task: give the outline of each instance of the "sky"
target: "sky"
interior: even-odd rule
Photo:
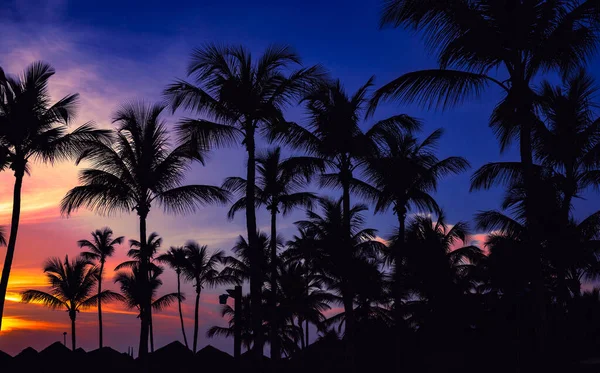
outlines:
[[[111,115],[121,104],[133,100],[158,101],[164,87],[175,79],[183,77],[192,50],[208,43],[243,44],[257,56],[271,43],[291,45],[302,58],[305,65],[321,64],[352,93],[374,75],[376,88],[405,72],[437,66],[418,36],[404,30],[378,29],[380,5],[378,1],[334,0],[247,1],[233,0],[227,2],[211,0],[133,1],[4,0],[0,10],[0,65],[6,72],[16,74],[36,59],[48,62],[58,71],[49,83],[53,100],[77,91],[82,97],[76,125],[92,121],[105,128],[111,128]],[[0,339],[0,349],[14,355],[28,346],[40,349],[62,338],[63,331],[70,331],[67,312],[47,310],[41,306],[19,303],[19,292],[30,288],[43,289],[46,283],[41,269],[45,259],[51,256],[78,255],[77,240],[89,238],[92,230],[109,225],[117,235],[138,239],[137,216],[123,215],[107,218],[82,209],[68,218],[60,216],[58,205],[65,193],[77,184],[78,167],[68,162],[52,166],[36,164],[24,182],[21,222]],[[446,130],[439,147],[439,157],[464,156],[473,166],[467,173],[445,178],[435,196],[445,211],[448,223],[470,222],[477,211],[498,208],[501,190],[469,193],[469,179],[474,171],[487,162],[518,159],[513,147],[501,155],[496,139],[487,125],[489,115],[501,94],[491,88],[480,98],[443,112],[389,102],[380,106],[373,121],[402,112],[425,120],[425,134],[441,127]],[[149,213],[148,230],[158,232],[164,239],[162,251],[193,239],[214,249],[229,250],[245,228],[242,214],[231,222],[226,219],[227,207],[208,207],[188,216],[168,216],[156,208]],[[188,182],[219,185],[227,176],[244,176],[245,156],[241,148],[213,151],[205,167],[195,166],[188,176]],[[139,324],[136,313],[117,304],[103,307],[105,344],[121,351],[138,344]],[[226,321],[220,315],[218,297],[225,289],[206,289],[201,296],[199,343],[201,347],[209,343],[228,352],[232,351],[232,340],[206,338],[206,329],[213,325],[226,326]],[[175,307],[154,316],[156,347],[182,339]],[[97,348],[97,313],[93,309],[77,315],[78,345],[88,350]],[[4,171],[0,176],[0,225],[9,226],[12,206],[13,174]],[[368,211],[367,223],[385,237],[392,232],[396,219],[391,213],[374,216]],[[576,216],[586,216],[595,211],[600,198],[589,192],[584,200],[576,201]],[[189,296],[183,308],[189,340],[193,329],[193,287],[186,283],[183,290]],[[286,238],[291,238],[295,231],[293,223],[304,216],[299,210],[280,221],[279,231]],[[126,258],[126,244],[108,261],[105,286],[114,290],[111,269]],[[176,291],[175,274],[167,269],[159,294]],[[307,121],[304,109],[297,107],[286,112],[288,119],[301,123]],[[259,227],[269,229],[266,211],[258,211]],[[486,232],[473,231],[472,241],[481,242]],[[592,74],[597,75],[598,59],[590,64]],[[322,194],[336,196],[338,192],[326,190]],[[174,125],[178,117],[168,117],[169,124]],[[5,248],[0,248],[0,263],[5,255]],[[262,149],[270,146],[261,141]],[[372,121],[363,124],[367,129]]]

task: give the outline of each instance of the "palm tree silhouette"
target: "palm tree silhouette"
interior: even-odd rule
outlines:
[[[376,188],[377,193],[374,197],[375,201],[375,213],[384,212],[391,207],[398,220],[397,238],[392,246],[392,262],[396,264],[393,268],[394,283],[393,290],[395,303],[396,320],[402,320],[404,314],[400,309],[404,292],[401,288],[402,280],[401,265],[404,250],[406,215],[412,207],[424,212],[439,212],[440,208],[430,193],[435,191],[440,180],[444,176],[461,172],[469,168],[469,163],[463,157],[449,157],[439,161],[434,152],[444,131],[438,129],[421,141],[408,132],[397,136],[387,136],[382,139],[380,152],[376,157],[369,157],[367,171],[370,184]],[[398,177],[398,173],[402,173],[402,177]]]
[[[323,212],[322,216],[312,211],[306,211],[307,220],[299,221],[295,223],[298,228],[307,232],[314,242],[316,250],[315,259],[320,279],[328,288],[338,293],[341,297],[346,317],[345,338],[352,338],[353,329],[349,329],[348,323],[353,322],[354,300],[359,280],[355,275],[356,271],[361,268],[363,262],[377,261],[380,254],[385,249],[385,245],[375,240],[377,230],[371,229],[363,229],[364,219],[362,212],[368,209],[363,205],[356,205],[349,210],[350,224],[350,245],[343,245],[346,229],[346,224],[342,211],[342,200],[336,201],[324,198],[319,201]]]
[[[249,351],[255,340],[252,328],[251,305],[250,295],[247,295],[242,298],[242,309],[237,311],[241,313],[241,343]],[[235,310],[230,305],[224,304],[221,310],[221,317],[229,316],[228,327],[212,326],[207,332],[207,338],[223,337],[230,338],[234,337],[235,331]],[[263,328],[263,334],[265,334],[264,327]]]
[[[227,281],[233,283],[241,284],[245,281],[249,281],[251,277],[250,260],[249,258],[251,249],[248,242],[243,236],[239,236],[232,250],[235,256],[225,256],[221,259],[224,266],[220,273],[220,276]],[[263,261],[261,267],[260,267],[262,271],[268,271],[270,267],[269,262],[269,256],[265,254],[269,251],[270,243],[270,237],[263,232],[258,232],[258,236],[259,242],[264,254],[262,257]],[[263,286],[267,283],[267,279],[263,278]]]
[[[188,263],[184,270],[184,273],[187,279],[193,282],[196,292],[193,351],[197,352],[197,345],[199,321],[199,304],[201,292],[206,286],[213,287],[220,284],[226,283],[225,278],[220,277],[216,266],[221,263],[224,256],[222,251],[218,250],[211,254],[209,254],[207,245],[201,246],[197,242],[190,241],[185,244],[185,252]]]
[[[538,91],[538,104],[541,119],[535,127],[536,154],[543,165],[553,170],[554,177],[560,180],[559,185],[562,195],[560,210],[561,222],[557,237],[557,246],[562,247],[569,245],[571,237],[569,231],[572,227],[571,221],[572,199],[581,197],[581,193],[590,187],[598,187],[600,183],[600,172],[596,167],[600,159],[599,155],[600,145],[600,119],[593,117],[594,97],[598,89],[592,77],[581,70],[565,78],[562,86],[555,87],[546,80]],[[561,303],[564,307],[569,294],[566,278],[568,265],[564,259],[555,261],[560,289],[558,293]]]
[[[319,289],[322,285],[318,280],[316,276],[310,276],[307,272],[302,263],[296,262],[291,262],[280,266],[281,273],[278,277],[279,297],[277,309],[270,311],[281,313],[280,319],[285,320],[294,326],[294,319],[297,319],[299,331],[301,335],[300,341],[303,348],[309,345],[309,341],[308,326],[303,333],[303,323],[312,323],[318,327],[322,326],[325,319],[323,312],[331,309],[330,303],[337,301],[336,297],[326,291]]]
[[[251,285],[253,328],[258,338],[255,344],[255,359],[257,364],[261,363],[263,343],[260,331],[262,327],[261,298],[262,274],[259,270],[262,253],[258,243],[255,207],[256,164],[255,155],[256,130],[265,134],[284,121],[283,109],[290,104],[309,87],[322,78],[323,74],[318,66],[288,71],[300,65],[300,58],[287,46],[269,46],[258,60],[253,60],[251,52],[241,46],[219,46],[211,44],[202,49],[194,50],[187,74],[195,79],[195,84],[180,79],[166,88],[165,93],[175,111],[179,106],[192,110],[203,116],[208,115],[209,119],[186,119],[180,122],[179,130],[185,138],[191,137],[201,149],[240,143],[245,147],[248,154],[246,182],[246,221],[248,241],[253,250],[250,257],[252,274]]]
[[[255,203],[259,206],[264,205],[271,214],[270,269],[271,294],[270,307],[275,309],[277,296],[277,216],[280,212],[284,217],[295,208],[300,207],[311,208],[316,197],[315,193],[303,191],[304,187],[308,184],[314,174],[324,169],[324,164],[321,159],[312,157],[293,157],[281,159],[281,149],[278,147],[263,154],[259,154],[256,159],[258,175],[257,179]],[[281,355],[279,351],[276,322],[277,312],[270,311],[271,317],[275,318],[271,321],[271,359],[278,360]],[[238,193],[246,190],[246,180],[238,177],[230,177],[225,180],[223,187],[231,192]],[[228,217],[232,219],[237,211],[245,208],[246,202],[245,197],[241,197],[229,210]]]
[[[185,346],[189,348],[185,331],[184,322],[181,304],[181,286],[180,281],[182,273],[185,271],[189,264],[185,247],[171,247],[168,252],[160,255],[156,257],[156,261],[167,264],[169,266],[174,269],[177,275],[177,292],[180,296],[180,300],[178,302],[178,308],[180,319],[182,332],[184,340]]]
[[[389,136],[398,136],[402,133],[419,129],[421,125],[419,120],[403,114],[392,116],[376,123],[364,134],[359,125],[368,105],[367,93],[373,82],[372,77],[350,97],[346,92],[340,81],[330,82],[319,85],[304,98],[309,114],[309,130],[290,122],[278,137],[294,147],[306,149],[312,154],[325,160],[327,168],[332,171],[321,175],[320,182],[321,187],[340,187],[342,191],[342,213],[344,217],[345,235],[342,242],[350,242],[350,213],[351,205],[350,196],[351,192],[362,197],[371,197],[377,192],[369,185],[353,175],[364,165],[365,158],[378,154],[379,142]],[[353,335],[354,325],[353,308],[348,306],[345,338],[349,338]],[[349,357],[353,354],[352,340],[348,344]]]
[[[468,227],[465,222],[458,222],[451,227],[446,224],[444,214],[440,212],[435,222],[431,216],[417,216],[413,218],[409,225],[406,233],[402,264],[402,270],[408,274],[408,279],[404,284],[414,293],[419,294],[432,318],[427,326],[433,330],[445,330],[444,335],[453,335],[456,331],[455,327],[464,327],[459,321],[463,314],[464,295],[469,294],[475,289],[477,277],[473,275],[477,272],[477,265],[486,258],[483,253],[477,246],[466,244],[469,238]]]
[[[141,248],[147,244],[146,222],[152,203],[157,203],[163,207],[166,212],[179,213],[194,211],[200,205],[226,202],[229,194],[220,188],[206,185],[182,185],[185,173],[192,161],[204,162],[204,154],[187,143],[181,143],[171,150],[168,149],[168,136],[165,122],[160,118],[165,106],[157,104],[150,106],[141,103],[124,105],[114,116],[114,121],[119,123],[115,144],[98,141],[78,159],[91,162],[91,167],[80,172],[80,181],[82,185],[75,187],[68,192],[61,202],[61,212],[68,215],[82,206],[103,214],[108,214],[118,211],[125,212],[136,211],[139,218]],[[141,307],[141,328],[139,354],[144,360],[148,350],[148,338],[150,318],[150,298]],[[141,250],[139,271],[147,273],[149,260],[144,250]],[[142,286],[147,276],[141,276]]]
[[[21,293],[22,302],[29,303],[35,302],[40,303],[52,309],[58,309],[67,308],[71,322],[72,351],[76,350],[76,331],[75,326],[76,316],[79,311],[85,309],[95,306],[100,302],[104,302],[121,299],[120,295],[109,290],[105,290],[95,295],[91,295],[99,275],[99,268],[94,266],[85,257],[78,257],[70,262],[67,255],[63,263],[59,258],[54,257],[47,260],[44,266],[44,272],[50,284],[50,292],[46,292],[37,290],[28,290]]]
[[[127,253],[127,256],[135,260],[125,261],[116,266],[114,270],[118,271],[125,268],[139,267],[142,256],[143,257],[147,258],[149,270],[158,273],[156,276],[160,275],[163,271],[161,267],[157,266],[154,262],[157,251],[162,244],[162,239],[157,232],[152,232],[147,239],[146,244],[142,249],[142,244],[138,241],[134,239],[129,239],[130,249]],[[154,338],[152,326],[152,314],[153,306],[148,313],[149,325],[150,347],[150,351],[154,353]]]
[[[596,1],[566,2],[463,0],[453,0],[445,2],[406,0],[386,1],[381,20],[381,26],[405,27],[423,32],[426,42],[435,47],[439,68],[407,73],[380,88],[373,97],[373,106],[382,98],[395,98],[405,102],[419,101],[430,106],[446,107],[461,103],[468,97],[478,97],[490,84],[500,88],[504,96],[492,113],[490,125],[496,134],[503,151],[516,137],[519,141],[520,158],[522,163],[524,188],[527,192],[527,219],[538,254],[541,249],[538,244],[543,238],[544,228],[537,222],[535,210],[544,203],[537,198],[532,135],[536,121],[534,83],[539,74],[550,70],[557,71],[565,75],[582,66],[596,51],[595,47],[598,34],[597,20],[600,13]],[[545,320],[543,277],[541,266],[537,265],[532,269],[536,272],[534,293],[539,314],[537,330],[538,350],[543,351]],[[502,71],[504,78],[492,74],[496,71]],[[476,40],[486,40],[482,44]]]
[[[102,294],[102,278],[104,270],[104,266],[107,258],[112,256],[115,250],[115,246],[122,244],[124,238],[123,236],[117,237],[113,239],[113,231],[108,226],[91,233],[94,241],[84,240],[77,241],[80,248],[89,250],[81,253],[82,257],[90,261],[96,261],[100,263],[98,274],[98,294]],[[98,299],[98,304],[99,342],[99,348],[103,347],[102,313],[100,299]]]
[[[76,158],[86,147],[89,142],[96,139],[106,139],[110,137],[108,131],[95,129],[92,123],[85,124],[68,133],[67,129],[74,116],[78,102],[78,94],[67,95],[52,105],[47,84],[55,72],[51,66],[43,62],[35,62],[27,67],[21,77],[8,76],[0,67],[0,150],[0,165],[2,170],[8,167],[14,172],[15,179],[10,234],[0,282],[0,328],[1,328],[6,292],[15,250],[21,210],[21,191],[24,175],[29,173],[32,160],[53,164],[57,162]]]
[[[140,262],[129,266],[129,270],[121,270],[115,274],[114,282],[119,284],[121,291],[123,301],[128,308],[132,309],[136,309],[140,312],[138,318],[142,318],[142,310],[147,299],[150,299],[152,311],[159,312],[169,307],[176,301],[185,300],[183,294],[179,293],[168,293],[156,299],[157,290],[163,283],[159,277],[164,271],[162,267],[155,265],[150,266],[149,273],[144,274],[140,269]],[[151,342],[151,351],[154,352],[153,333],[153,324],[151,319],[149,325],[149,330]]]
[[[499,87],[505,95],[492,114],[490,125],[497,134],[503,151],[515,137],[519,139],[521,160],[523,164],[526,189],[531,195],[534,180],[533,161],[532,132],[536,119],[534,110],[535,94],[532,85],[539,73],[555,69],[565,74],[584,65],[595,52],[594,46],[598,31],[595,25],[600,12],[594,1],[584,1],[573,4],[557,2],[541,3],[537,1],[523,2],[478,0],[473,2],[465,0],[454,0],[443,4],[429,1],[401,0],[386,2],[381,20],[381,26],[405,27],[423,31],[426,40],[435,44],[440,68],[407,73],[380,88],[373,97],[373,105],[383,98],[395,98],[405,101],[417,101],[434,106],[450,106],[458,104],[468,97],[478,97],[489,84]],[[500,68],[507,74],[507,79],[497,79],[489,73]],[[473,41],[486,39],[485,46]]]

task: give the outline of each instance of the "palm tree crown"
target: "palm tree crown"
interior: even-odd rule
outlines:
[[[87,259],[82,257],[78,257],[70,262],[67,255],[63,262],[58,258],[51,258],[47,260],[44,266],[44,271],[50,285],[50,291],[46,292],[37,290],[27,290],[22,293],[22,301],[26,303],[33,302],[39,302],[52,309],[59,309],[64,308],[68,311],[72,324],[72,349],[76,350],[76,344],[75,321],[77,313],[85,309],[92,307],[100,302],[106,302],[112,300],[120,299],[119,295],[108,290],[106,290],[98,294],[92,295],[98,276],[99,268],[91,265]]]
[[[21,204],[21,191],[24,174],[29,174],[31,161],[38,161],[53,164],[60,161],[75,159],[88,147],[90,143],[97,140],[106,141],[110,139],[110,131],[95,129],[92,123],[87,123],[68,133],[68,126],[75,117],[78,100],[78,94],[69,95],[52,104],[48,87],[49,79],[56,73],[48,63],[36,62],[26,68],[20,77],[7,76],[0,67],[0,170],[10,167],[15,177],[10,235],[0,283],[0,327],[1,327],[5,298],[14,254],[19,225]]]
[[[82,240],[78,241],[79,247],[89,250],[81,253],[81,256],[91,261],[96,261],[100,263],[98,270],[98,294],[102,293],[102,278],[104,270],[104,266],[107,258],[113,255],[115,250],[115,246],[122,244],[124,237],[122,236],[112,239],[113,232],[109,227],[105,227],[92,232],[93,242],[88,240]],[[103,348],[103,340],[102,317],[101,302],[99,298],[98,303],[99,333],[99,347]]]

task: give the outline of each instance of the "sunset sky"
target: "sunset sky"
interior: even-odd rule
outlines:
[[[126,1],[6,0],[0,10],[0,65],[7,73],[18,73],[34,60],[48,61],[58,72],[50,81],[52,97],[57,99],[69,93],[80,92],[81,102],[77,125],[92,120],[104,127],[111,127],[110,116],[120,104],[129,100],[159,101],[162,89],[176,77],[183,77],[190,52],[208,42],[244,44],[258,55],[270,42],[292,45],[307,64],[321,63],[352,92],[374,75],[378,86],[407,71],[435,66],[418,37],[402,30],[378,29],[378,2],[349,0],[231,1]],[[48,310],[39,305],[19,304],[18,291],[45,286],[41,265],[48,256],[77,255],[77,240],[89,237],[91,231],[107,225],[128,239],[138,237],[136,215],[126,215],[108,218],[82,210],[67,219],[60,216],[58,205],[67,190],[76,185],[78,167],[64,162],[53,167],[36,164],[24,182],[22,216],[0,342],[0,350],[14,354],[28,346],[40,349],[61,338],[63,331],[70,331],[67,312]],[[471,221],[475,211],[498,208],[501,191],[468,193],[471,172],[486,162],[516,159],[514,148],[501,155],[493,133],[487,126],[487,118],[500,93],[490,90],[483,98],[446,112],[427,112],[417,107],[400,107],[393,103],[384,105],[377,112],[376,119],[403,112],[425,119],[427,132],[439,127],[447,129],[439,150],[441,156],[458,155],[466,157],[474,167],[470,172],[444,180],[436,197],[446,211],[448,222]],[[168,216],[155,208],[150,214],[148,229],[159,233],[164,239],[163,249],[193,239],[214,249],[230,249],[237,236],[245,231],[242,216],[231,222],[226,220],[226,207],[208,207],[191,216]],[[104,307],[105,344],[123,352],[130,346],[137,348],[139,322],[135,313],[114,304]],[[213,152],[206,167],[196,166],[189,175],[189,183],[220,184],[226,176],[244,176],[245,158],[240,148]],[[200,345],[212,344],[227,351],[232,351],[232,340],[208,340],[204,334],[209,326],[226,324],[219,314],[218,296],[224,289],[209,289],[201,296]],[[155,316],[155,345],[160,346],[182,337],[175,308]],[[77,316],[78,344],[87,350],[97,348],[97,313],[92,309]],[[9,227],[14,176],[9,172],[0,173],[0,224]],[[392,214],[373,216],[369,213],[368,225],[378,229],[382,238],[390,233],[396,221]],[[193,329],[193,292],[190,283],[183,287],[188,297],[184,309],[189,340]],[[280,222],[280,232],[287,239],[294,233],[293,222],[304,216],[300,210]],[[125,259],[127,248],[125,244],[108,263],[105,284],[113,289],[111,268]],[[586,216],[598,208],[598,198],[590,196],[589,200],[576,202],[578,216]],[[175,291],[175,274],[167,269],[160,294]],[[305,119],[302,108],[292,108],[288,114],[289,119],[303,123]],[[268,226],[265,211],[259,211],[259,226],[266,230]],[[0,262],[4,257],[6,248],[0,248]],[[476,241],[486,232],[474,232]]]

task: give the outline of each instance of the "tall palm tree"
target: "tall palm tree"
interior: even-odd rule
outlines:
[[[391,207],[398,220],[397,238],[392,246],[392,261],[394,265],[394,284],[393,289],[395,304],[396,320],[402,320],[403,314],[400,309],[403,293],[401,286],[402,281],[401,264],[404,251],[406,217],[411,208],[424,212],[439,212],[440,208],[430,193],[435,191],[441,178],[450,174],[455,174],[465,170],[470,166],[467,160],[461,157],[449,157],[441,160],[436,156],[435,151],[442,134],[442,130],[438,129],[421,141],[408,132],[399,136],[388,136],[383,139],[379,154],[369,158],[367,170],[370,184],[377,190],[375,197],[375,213],[384,212]]]
[[[76,331],[75,326],[76,316],[79,311],[95,306],[100,302],[105,302],[122,299],[119,295],[109,290],[105,290],[95,295],[91,295],[99,275],[99,268],[93,265],[85,258],[80,256],[70,262],[66,255],[64,262],[55,257],[48,259],[44,266],[44,272],[50,284],[50,291],[30,290],[24,291],[21,295],[22,302],[29,303],[33,302],[40,303],[52,309],[60,309],[65,308],[68,312],[71,323],[72,350],[76,350]]]
[[[538,92],[538,105],[541,119],[535,127],[536,154],[543,165],[552,169],[562,194],[560,210],[560,230],[562,234],[557,235],[557,250],[563,249],[569,245],[571,223],[572,201],[591,186],[596,187],[600,186],[600,170],[596,169],[600,161],[600,118],[594,117],[594,96],[598,89],[592,77],[581,70],[565,78],[563,86],[555,86],[548,82],[543,82]],[[567,269],[563,260],[555,261],[557,267],[557,279],[560,288],[558,294],[563,306],[568,298]]]
[[[228,198],[227,192],[215,186],[201,185],[182,185],[185,175],[192,161],[204,162],[204,154],[187,143],[181,143],[170,150],[166,124],[161,118],[165,106],[157,104],[150,106],[140,103],[126,104],[116,113],[113,120],[119,124],[115,144],[98,141],[77,160],[90,162],[92,167],[80,171],[80,181],[82,185],[75,187],[68,192],[61,202],[61,212],[68,215],[82,206],[103,214],[108,214],[118,211],[128,213],[135,210],[139,218],[140,244],[143,249],[147,243],[146,221],[153,202],[162,206],[166,212],[179,213],[194,211],[200,205],[226,202]],[[148,339],[150,316],[150,297],[141,307],[141,328],[139,353],[144,361],[148,351]],[[148,273],[149,259],[144,250],[141,250],[140,269],[141,273]],[[148,276],[142,276],[143,283]]]
[[[468,97],[479,97],[490,84],[499,87],[504,96],[491,115],[490,124],[499,139],[503,151],[515,138],[519,140],[520,157],[523,167],[523,180],[527,196],[527,218],[536,251],[541,252],[539,241],[543,238],[544,228],[536,222],[535,209],[543,205],[536,195],[535,189],[537,183],[534,163],[532,133],[536,121],[534,83],[539,74],[551,70],[566,74],[583,65],[595,53],[599,27],[600,6],[596,0],[560,1],[531,0],[527,1],[499,0],[453,0],[441,2],[434,0],[386,0],[381,19],[381,26],[403,27],[417,31],[422,31],[425,39],[437,56],[439,68],[407,73],[381,87],[373,98],[373,106],[382,98],[394,98],[404,102],[419,101],[430,106],[446,107],[458,104]],[[545,313],[541,262],[534,266],[536,303],[540,315],[537,335],[540,352],[544,349]]]
[[[227,282],[224,277],[220,277],[217,267],[222,261],[224,255],[223,251],[219,250],[209,254],[207,245],[201,246],[197,242],[188,241],[185,246],[186,259],[188,263],[184,270],[184,274],[189,281],[193,281],[193,284],[196,291],[194,329],[193,350],[195,354],[197,347],[199,320],[199,304],[201,292],[205,287],[213,287]]]
[[[129,270],[120,270],[115,276],[114,282],[119,283],[122,296],[122,300],[129,309],[137,309],[139,313],[138,317],[144,322],[142,318],[142,311],[147,300],[150,299],[150,303],[153,311],[158,312],[172,305],[176,300],[180,301],[185,299],[182,293],[168,293],[156,299],[157,290],[163,283],[159,277],[164,271],[162,267],[154,265],[150,267],[149,273],[144,273],[140,270],[141,262],[139,262],[134,265],[129,266]],[[151,350],[154,351],[152,319],[150,320],[149,327],[149,331],[151,338]]]
[[[80,248],[89,250],[81,253],[82,257],[90,261],[95,261],[99,262],[98,282],[98,294],[102,294],[102,277],[105,263],[107,258],[112,256],[115,250],[115,246],[122,244],[124,237],[120,236],[113,239],[113,231],[107,227],[91,232],[93,240],[81,240],[77,242]],[[101,302],[98,297],[98,304],[99,342],[99,348],[103,348],[103,338],[102,319]]]
[[[442,3],[436,1],[390,0],[385,2],[381,20],[381,26],[402,27],[422,31],[426,42],[435,47],[439,68],[407,73],[380,88],[374,96],[374,105],[382,98],[394,98],[404,101],[417,101],[434,106],[449,106],[458,104],[468,97],[480,96],[484,89],[491,84],[500,88],[504,94],[502,101],[498,104],[491,118],[490,125],[498,136],[503,150],[515,138],[519,138],[521,159],[523,163],[526,188],[533,199],[533,158],[532,133],[536,119],[534,111],[535,97],[533,85],[539,73],[554,69],[566,74],[583,65],[595,52],[600,5],[594,0],[568,2],[533,0],[529,1],[453,0]],[[500,78],[490,75],[499,69],[505,76]],[[476,40],[487,40],[481,44]]]
[[[185,247],[171,247],[167,252],[156,257],[156,261],[167,264],[170,267],[175,270],[177,277],[177,294],[179,294],[178,308],[180,319],[182,332],[184,340],[185,346],[189,348],[185,331],[184,322],[181,304],[181,276],[189,264]]]
[[[367,157],[378,154],[381,141],[389,137],[397,137],[402,133],[416,130],[421,127],[421,121],[404,114],[396,115],[377,122],[366,132],[361,131],[360,125],[368,106],[368,92],[373,83],[372,77],[352,95],[348,94],[339,80],[322,84],[313,89],[304,99],[309,113],[309,128],[304,128],[290,122],[279,137],[292,146],[308,150],[310,154],[320,157],[325,160],[329,172],[322,175],[320,181],[322,187],[340,187],[342,191],[342,213],[344,217],[345,235],[342,242],[350,246],[351,192],[360,196],[373,196],[375,192],[371,186],[355,176],[356,172],[362,168]],[[347,338],[353,335],[354,323],[351,307],[347,313],[346,334]],[[349,345],[349,355],[353,355],[351,340]]]
[[[6,76],[0,67],[0,150],[0,170],[8,167],[14,172],[15,180],[13,192],[13,203],[10,233],[0,284],[0,327],[1,327],[5,298],[15,250],[21,210],[21,192],[24,176],[30,172],[32,160],[53,164],[57,162],[76,158],[86,147],[89,142],[96,139],[106,139],[110,137],[108,131],[95,129],[92,123],[85,124],[68,133],[68,126],[74,118],[78,101],[78,94],[67,95],[53,104],[49,95],[48,82],[55,72],[51,66],[43,62],[35,62],[26,68],[21,77]]]
[[[186,119],[180,122],[179,129],[184,138],[192,137],[201,149],[237,144],[244,145],[248,155],[246,181],[246,221],[248,240],[252,249],[251,262],[252,277],[251,286],[253,328],[258,338],[254,346],[255,361],[258,365],[262,360],[263,340],[260,331],[262,327],[261,302],[262,273],[258,269],[262,253],[258,243],[255,207],[256,164],[255,153],[256,132],[268,133],[275,126],[284,121],[283,109],[290,104],[310,86],[322,78],[323,74],[318,66],[291,70],[300,66],[300,59],[288,46],[271,46],[266,49],[261,57],[253,60],[251,52],[242,46],[219,46],[211,44],[193,52],[187,74],[194,79],[195,83],[179,80],[167,87],[165,94],[170,101],[174,111],[181,107],[195,112],[205,118],[207,114],[209,119]]]
[[[163,272],[162,268],[156,265],[155,260],[155,256],[162,243],[162,237],[160,237],[158,233],[152,232],[148,237],[146,241],[146,245],[142,247],[142,245],[140,241],[133,239],[129,239],[130,248],[126,255],[133,259],[121,263],[116,266],[114,270],[118,271],[122,269],[129,268],[140,267],[141,259],[143,257],[147,258],[148,269],[151,273],[156,272],[159,276]],[[147,316],[149,320],[148,324],[150,340],[150,351],[154,353],[154,344],[152,324],[152,312],[155,308],[151,305]]]
[[[311,208],[316,197],[315,193],[303,191],[304,187],[310,182],[313,175],[323,168],[323,163],[321,159],[313,157],[299,157],[281,158],[281,149],[278,147],[263,154],[259,154],[256,159],[258,175],[257,179],[255,203],[259,206],[264,205],[271,214],[270,269],[270,307],[275,310],[277,295],[277,268],[278,264],[277,241],[277,216],[280,212],[284,216],[291,212],[294,208],[301,207]],[[271,317],[270,323],[275,326],[271,328],[271,359],[278,360],[280,356],[276,324],[277,312],[270,311]],[[225,180],[223,187],[232,192],[242,192],[246,190],[246,180],[238,177],[230,177]],[[245,197],[241,197],[229,210],[228,217],[233,218],[236,212],[246,207]]]

